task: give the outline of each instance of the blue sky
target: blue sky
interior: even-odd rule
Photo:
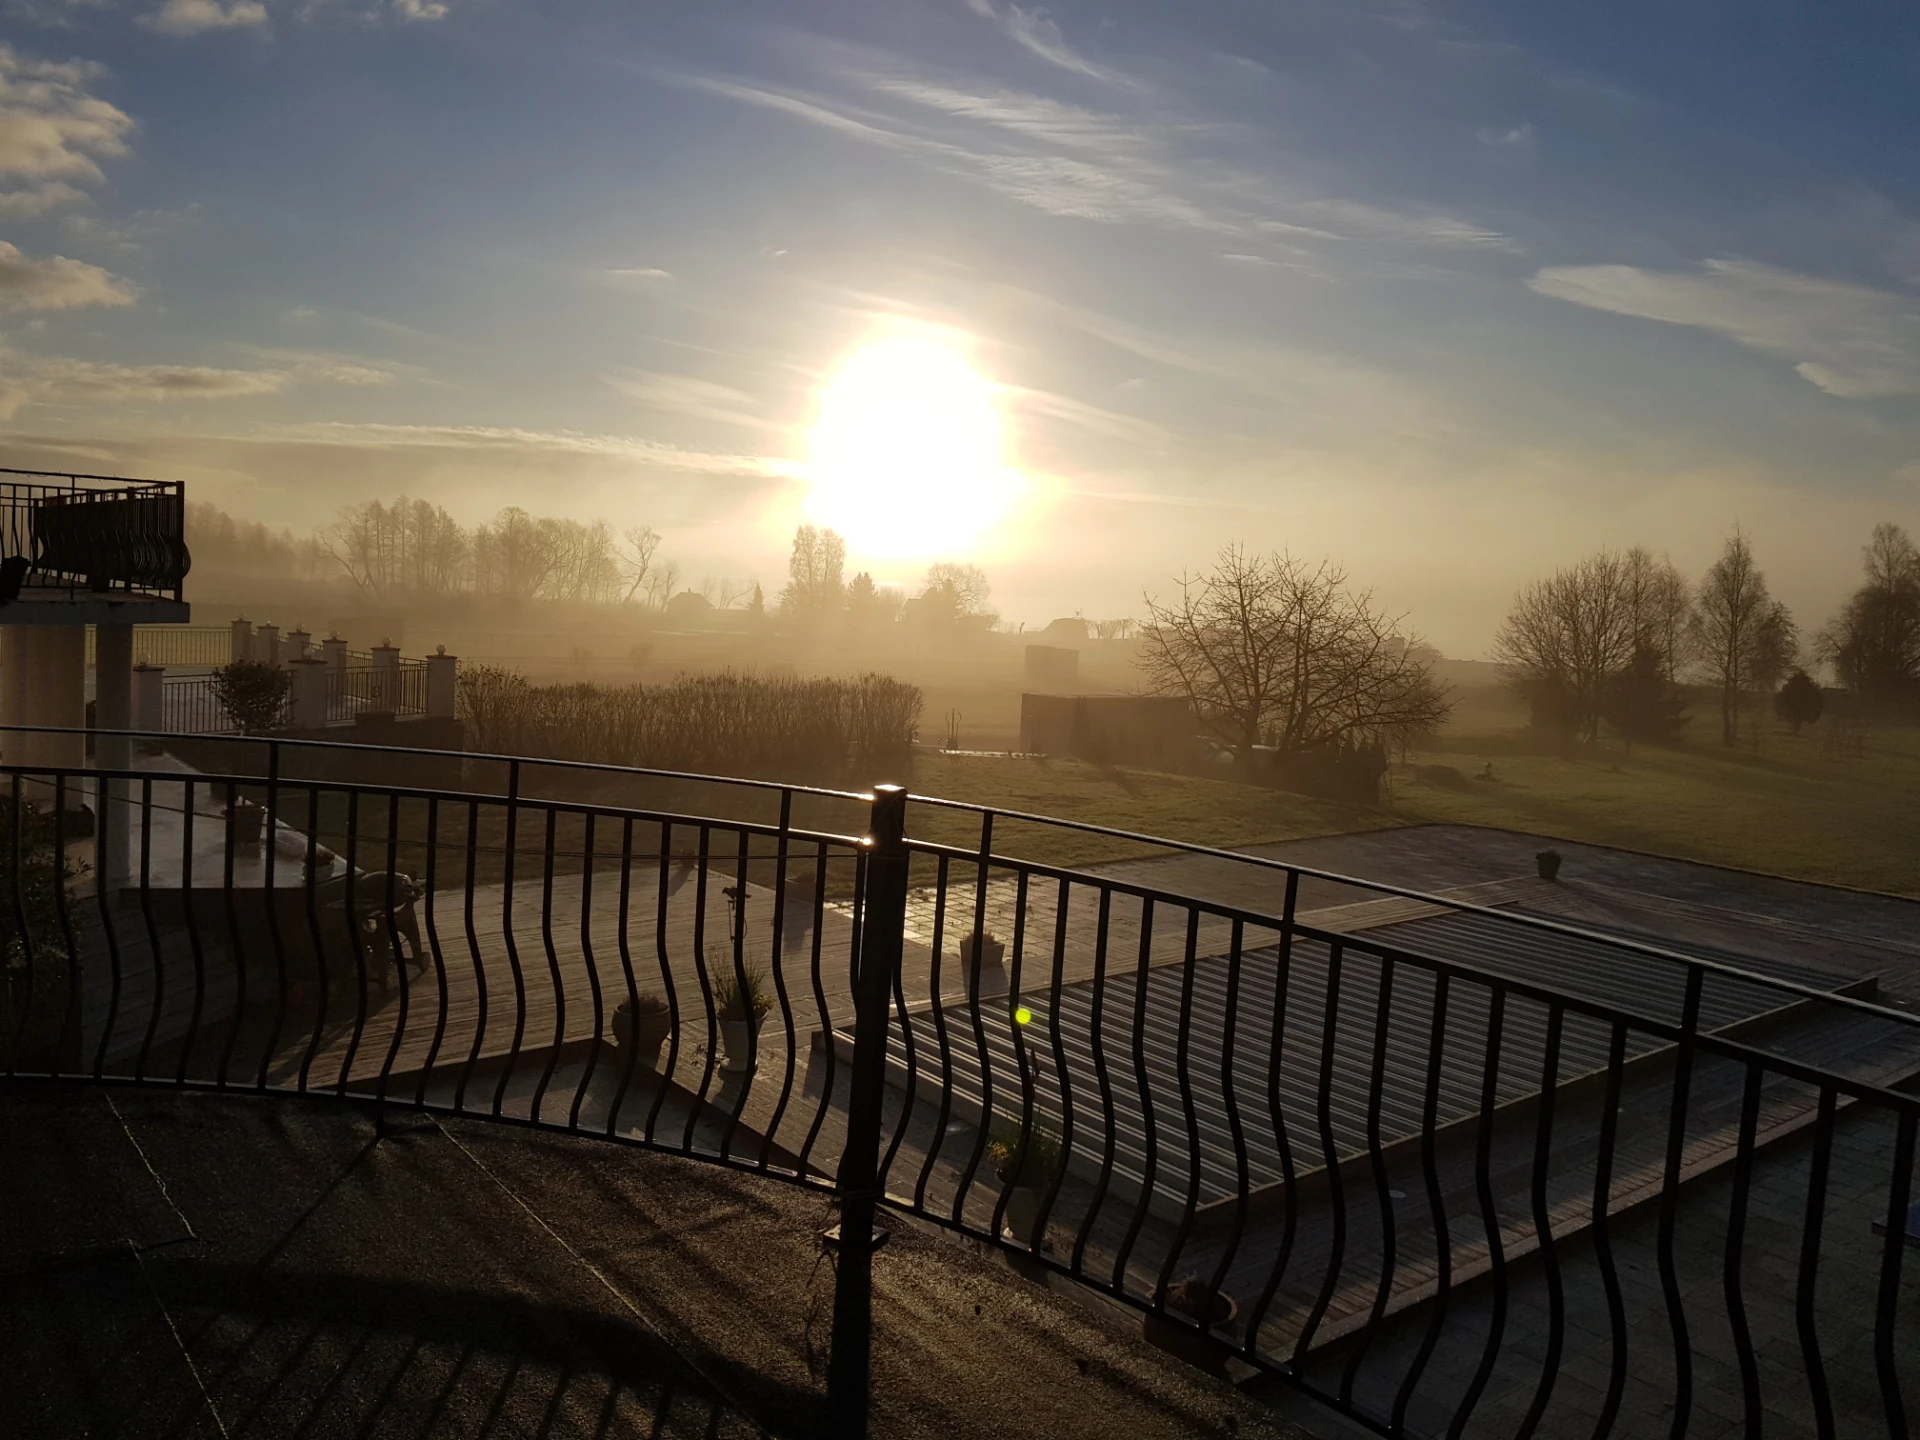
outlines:
[[[1600,544],[1646,543],[1697,573],[1736,521],[1807,628],[1836,609],[1874,520],[1920,521],[1920,24],[1896,4],[1439,4],[1410,0],[1021,6],[997,0],[671,7],[489,0],[0,0],[0,430],[10,462],[163,473],[238,512],[307,527],[352,498],[407,489],[475,520],[502,504],[656,525],[687,569],[780,578],[816,394],[839,360],[882,327],[907,320],[958,337],[1001,397],[1011,462],[1030,478],[1029,505],[977,551],[1009,616],[1120,612],[1228,539],[1334,557],[1452,654],[1479,655],[1516,584]]]

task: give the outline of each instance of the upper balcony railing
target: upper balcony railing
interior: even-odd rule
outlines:
[[[190,558],[185,538],[184,484],[90,475],[0,469],[0,600],[75,600],[98,597],[181,600]]]

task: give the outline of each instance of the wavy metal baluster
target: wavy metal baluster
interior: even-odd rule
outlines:
[[[1678,1278],[1674,1247],[1685,1148],[1694,1037],[1698,1027],[1704,971],[1697,965],[1689,967],[1679,1040],[1676,1049],[1665,1171],[1660,1206],[1657,1245],[1658,1268],[1673,1338],[1675,1377],[1675,1395],[1671,1433],[1673,1440],[1681,1440],[1687,1431],[1692,1405],[1692,1347],[1687,1323],[1683,1291]]]
[[[790,837],[793,790],[785,786],[781,790],[776,844],[774,902],[770,965],[777,1002],[783,1017],[785,1032],[785,1065],[780,1089],[765,1128],[766,1143],[762,1146],[759,1170],[768,1171],[797,1076],[799,1034],[793,1000],[785,975],[787,911],[790,856]]]
[[[1158,1135],[1151,1092],[1150,1075],[1145,1052],[1145,1020],[1151,970],[1151,947],[1155,901],[1151,896],[1142,896],[1141,903],[1140,935],[1134,979],[1134,1011],[1131,1035],[1131,1056],[1142,1115],[1143,1147],[1141,1195],[1115,1258],[1109,1287],[1117,1294],[1125,1293],[1125,1272],[1150,1206],[1158,1172]]]
[[[68,775],[62,771],[55,780],[54,849],[56,869],[53,897],[58,925],[67,960],[68,994],[49,1072],[59,1079],[65,1070],[65,1058],[70,1052],[75,1058],[75,1069],[80,1069],[83,1011],[82,958],[70,909],[66,868],[66,790]],[[106,807],[100,805],[96,833],[106,824]]]
[[[1435,1139],[1447,1028],[1451,975],[1443,969],[1435,974],[1427,1065],[1423,1094],[1420,1136],[1420,1159],[1435,1242],[1436,1268],[1435,1290],[1421,1343],[1399,1386],[1390,1413],[1389,1432],[1404,1433],[1408,1408],[1443,1332],[1452,1289],[1452,1242],[1435,1150]]]
[[[1830,1391],[1817,1333],[1816,1291],[1834,1131],[1837,1092],[1829,1085],[1821,1085],[1817,1107],[1814,1143],[1811,1159],[1795,1303],[1796,1320],[1805,1366],[1808,1396],[1813,1407],[1819,1440],[1835,1440],[1835,1428]]]
[[[193,973],[193,1000],[186,1033],[182,1040],[174,1083],[183,1086],[186,1082],[192,1052],[199,1038],[205,1011],[206,985],[206,963],[195,908],[193,840],[195,800],[194,782],[188,778],[182,782],[183,803],[181,841],[182,892],[181,896],[183,915]]]
[[[619,1119],[638,1066],[639,1048],[637,1033],[639,992],[630,941],[632,873],[634,866],[634,819],[629,814],[623,821],[620,848],[620,877],[616,928],[618,953],[624,981],[632,1029],[618,1086],[608,1109],[605,1134],[610,1137],[617,1133]]]
[[[798,1156],[800,1172],[804,1175],[810,1169],[813,1149],[833,1102],[837,1058],[833,1021],[823,982],[824,914],[824,894],[829,875],[827,842],[820,841],[816,860],[816,916],[811,957],[811,980],[824,1041],[821,1052],[822,1070],[821,1096]],[[864,887],[865,854],[856,851],[854,890],[856,916]]]
[[[669,1008],[669,1026],[666,1055],[643,1128],[644,1141],[650,1146],[654,1143],[658,1118],[676,1074],[683,1020],[677,988],[674,983],[668,945],[669,901],[669,871],[674,859],[671,853],[673,826],[669,821],[660,825],[660,847],[656,880],[655,958],[659,968],[664,996]]]
[[[1160,1301],[1173,1281],[1173,1275],[1190,1237],[1198,1207],[1202,1161],[1200,1128],[1191,1075],[1192,1004],[1198,945],[1199,907],[1189,906],[1180,990],[1179,1013],[1175,1043],[1175,1071],[1188,1145],[1188,1177],[1182,1212],[1155,1285],[1154,1296]],[[1243,1172],[1245,1167],[1244,1156],[1236,1155]],[[1223,1038],[1223,1049],[1230,1048],[1230,1040]],[[1244,1195],[1244,1180],[1239,1188]]]
[[[1386,1056],[1391,1020],[1395,970],[1392,960],[1378,956],[1375,1016],[1365,1127],[1367,1144],[1381,1226],[1381,1274],[1369,1312],[1339,1382],[1340,1404],[1352,1408],[1355,1381],[1384,1319],[1396,1268],[1396,1219],[1384,1156],[1381,1126]]]
[[[1508,1307],[1508,1285],[1504,1255],[1503,1232],[1492,1188],[1490,1169],[1494,1117],[1498,1099],[1498,1075],[1503,1054],[1506,990],[1491,986],[1486,1034],[1485,1068],[1478,1119],[1474,1165],[1476,1194],[1488,1245],[1488,1260],[1493,1296],[1488,1332],[1482,1355],[1448,1430],[1448,1440],[1459,1440],[1492,1375],[1502,1343]]]
[[[317,821],[310,829],[306,872],[304,879],[305,903],[316,972],[317,1008],[298,1073],[297,1090],[303,1094],[309,1087],[311,1069],[317,1057],[331,1006],[331,984],[327,949],[324,941],[317,892],[317,836],[322,792],[317,785],[310,788],[310,814]],[[274,911],[270,893],[267,900],[269,916]],[[284,1010],[286,991],[282,990],[282,1005]]]
[[[968,1011],[979,1065],[981,1118],[969,1157],[958,1179],[952,1214],[954,1224],[963,1224],[964,1209],[988,1146],[996,1112],[994,1101],[993,1067],[982,1015],[983,997],[980,992],[980,964],[977,952],[974,965],[966,977]],[[984,942],[994,813],[986,810],[983,815],[975,893],[973,935]]]
[[[438,1001],[434,1033],[420,1071],[415,1100],[416,1106],[424,1107],[427,1102],[427,1085],[441,1052],[450,1016],[450,996],[447,967],[437,922],[439,833],[439,796],[429,796],[427,800],[426,825],[427,842],[423,863],[423,877],[426,937],[434,969]]]
[[[506,1089],[520,1058],[527,1018],[525,978],[519,955],[514,923],[520,779],[520,761],[510,761],[506,808],[505,849],[502,885],[501,936],[513,983],[515,1003],[515,1018],[512,1036],[494,1091],[491,1110],[494,1119],[501,1116]]]
[[[376,1084],[376,1103],[384,1107],[390,1077],[403,1045],[410,1016],[410,988],[407,963],[401,957],[399,932],[395,912],[398,902],[398,836],[400,821],[400,798],[397,792],[388,795],[387,836],[381,936],[392,964],[400,989],[399,1004],[392,1038],[381,1065]]]
[[[1010,1037],[1014,1051],[1020,1098],[1019,1136],[1032,1136],[1040,1122],[1031,1063],[1027,1052],[1024,1026],[1014,1017],[1021,993],[1024,961],[1024,940],[1028,910],[1029,874],[1023,867],[1017,874],[1014,924],[1012,933],[1007,1002]],[[1005,1211],[1011,1197],[1011,1186],[1003,1185],[992,1212],[989,1231],[997,1238],[1002,1237]],[[1026,1249],[1036,1254],[1042,1247],[1044,1232],[1036,1228]]]
[[[951,1044],[941,987],[945,913],[949,871],[949,857],[942,855],[937,857],[928,985],[931,1017],[934,1029],[934,1048],[941,1063],[941,1076],[933,1131],[913,1192],[913,1209],[924,1212],[928,1184],[945,1147],[952,1110],[953,1071]]]
[[[595,826],[596,813],[590,810],[583,812],[583,862],[580,910],[580,946],[589,984],[593,1018],[593,1027],[586,1064],[576,1085],[568,1119],[568,1129],[579,1130],[581,1106],[595,1077],[602,1048],[605,1025],[604,1001],[592,936],[592,891],[596,857]]]
[[[1754,1153],[1763,1071],[1757,1063],[1746,1063],[1723,1263],[1723,1286],[1741,1380],[1747,1433],[1756,1435],[1762,1426],[1760,1379],[1743,1292],[1742,1277],[1749,1197],[1752,1183]]]
[[[544,1099],[556,1069],[565,1039],[566,1013],[566,981],[560,966],[553,930],[554,886],[558,807],[549,805],[546,809],[540,915],[541,942],[548,966],[554,1006],[554,1029],[547,1058],[532,1096],[530,1115],[534,1124],[542,1124]]]
[[[1059,880],[1048,1009],[1048,1025],[1057,1081],[1061,1119],[1060,1148],[1061,1163],[1050,1180],[1036,1218],[1035,1231],[1043,1242],[1067,1174],[1067,1159],[1072,1153],[1074,1134],[1074,1106],[1070,1072],[1059,1016],[1063,986],[1071,881],[1064,877]]]
[[[1234,1214],[1226,1242],[1208,1286],[1217,1295],[1223,1288],[1243,1240],[1251,1190],[1250,1157],[1238,1104],[1237,1048],[1239,1037],[1239,999],[1243,965],[1244,921],[1239,915],[1231,918],[1227,981],[1222,1020],[1222,1050],[1219,1076],[1236,1171]]]
[[[94,835],[94,899],[100,918],[110,971],[109,998],[103,1026],[95,1052],[91,1076],[96,1080],[104,1079],[106,1058],[117,1027],[123,988],[123,967],[118,929],[113,920],[113,887],[121,877],[113,872],[116,857],[110,854],[108,842],[108,812],[111,805],[128,805],[120,786],[108,781],[106,787],[107,801],[101,805],[102,815]]]
[[[151,906],[152,823],[153,812],[152,778],[143,777],[141,798],[142,832],[138,894],[142,917],[147,934],[149,962],[153,979],[153,990],[149,1020],[136,1060],[134,1079],[145,1081],[147,1063],[157,1032],[165,996],[164,966],[157,928]]]
[[[702,1073],[694,1104],[689,1108],[680,1147],[682,1153],[692,1155],[698,1117],[705,1109],[716,1068],[716,1056],[722,1037],[713,987],[708,971],[705,937],[709,871],[711,860],[711,827],[702,823],[698,830],[693,938],[694,975],[698,983],[707,1027]]]
[[[737,834],[738,839],[734,887],[735,905],[730,949],[735,979],[742,1004],[748,999],[745,966],[746,908],[749,896],[748,885],[750,835],[743,827]],[[751,1054],[748,1069],[739,1073],[740,1087],[722,1132],[719,1154],[723,1162],[731,1157],[732,1143],[749,1100],[758,1066],[758,1048],[762,1017],[754,1013],[749,1005],[746,1016]]]
[[[475,980],[476,1012],[472,1042],[455,1087],[453,1107],[457,1114],[465,1110],[467,1088],[479,1064],[488,1029],[490,996],[483,957],[479,941],[474,898],[478,886],[479,828],[480,804],[476,799],[467,802],[467,832],[465,844],[464,889],[462,909],[463,928]]]
[[[352,1003],[352,1029],[348,1047],[341,1063],[335,1088],[343,1096],[349,1085],[354,1061],[364,1037],[369,1005],[367,958],[359,917],[357,898],[359,867],[359,816],[361,792],[351,789],[347,792],[346,883],[344,894],[344,916],[354,963],[356,988]]]
[[[16,932],[19,936],[26,981],[26,998],[14,1026],[14,1033],[6,1053],[6,1075],[17,1074],[17,1063],[26,1046],[35,999],[39,989],[35,952],[25,895],[25,877],[28,867],[27,841],[24,824],[25,804],[21,775],[16,772],[10,776],[11,816],[12,889]],[[10,982],[0,976],[0,986]]]
[[[1117,1151],[1118,1129],[1111,1080],[1105,1055],[1104,1014],[1108,945],[1110,930],[1112,886],[1100,883],[1096,927],[1094,968],[1089,987],[1089,1048],[1093,1062],[1103,1121],[1102,1157],[1092,1194],[1076,1234],[1069,1270],[1077,1277],[1085,1278],[1084,1255],[1106,1198]]]
[[[1595,1175],[1591,1235],[1607,1301],[1611,1347],[1608,1383],[1593,1439],[1600,1440],[1611,1433],[1620,1408],[1627,1378],[1629,1340],[1622,1288],[1612,1251],[1611,1236],[1612,1174],[1616,1148],[1626,1040],[1626,1022],[1616,1019],[1612,1024]]]
[[[1548,1406],[1558,1374],[1565,1338],[1565,1315],[1563,1281],[1553,1234],[1547,1185],[1565,1008],[1557,1001],[1549,1005],[1548,1027],[1542,1064],[1542,1085],[1537,1107],[1537,1126],[1532,1174],[1531,1199],[1540,1263],[1545,1273],[1550,1319],[1547,1348],[1542,1362],[1542,1375],[1519,1434],[1524,1438],[1535,1434]]]
[[[1289,1132],[1282,1103],[1280,1079],[1286,1050],[1286,1031],[1299,881],[1298,871],[1288,871],[1279,941],[1277,946],[1266,1092],[1268,1116],[1272,1124],[1281,1163],[1283,1213],[1280,1245],[1262,1292],[1248,1319],[1243,1349],[1249,1360],[1258,1358],[1258,1338],[1288,1269],[1297,1235],[1297,1178]]]
[[[1334,1060],[1338,1042],[1337,1027],[1345,945],[1336,940],[1330,944],[1317,1095],[1318,1126],[1327,1188],[1331,1233],[1325,1276],[1295,1345],[1292,1358],[1293,1368],[1298,1371],[1310,1350],[1312,1342],[1336,1292],[1345,1254],[1347,1223],[1343,1180],[1331,1109]]]
[[[1900,1296],[1900,1274],[1907,1237],[1916,1136],[1916,1114],[1906,1109],[1898,1115],[1887,1210],[1884,1225],[1884,1242],[1875,1322],[1874,1351],[1891,1440],[1908,1440],[1909,1428],[1896,1359],[1895,1334]]]
[[[216,1088],[226,1088],[231,1064],[241,1033],[249,1018],[246,946],[243,942],[235,908],[235,862],[233,802],[238,792],[234,782],[227,780],[224,787],[226,798],[222,864],[223,907],[227,924],[226,949],[233,968],[236,991],[234,1013],[217,1067]]]

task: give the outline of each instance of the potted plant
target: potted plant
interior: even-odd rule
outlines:
[[[959,958],[969,995],[987,995],[1005,992],[1008,980],[1003,966],[1006,944],[990,932],[976,930],[960,941]]]
[[[622,1048],[632,1047],[640,1062],[650,1069],[657,1069],[660,1052],[672,1028],[671,1009],[665,999],[651,992],[643,992],[620,1002],[614,1013],[613,1027],[615,1043]]]
[[[1211,1374],[1224,1377],[1232,1345],[1218,1336],[1233,1333],[1238,1321],[1238,1308],[1234,1299],[1197,1276],[1188,1276],[1169,1288],[1161,1298],[1161,1308],[1147,1313],[1143,1325],[1143,1337],[1151,1344]]]
[[[989,1143],[989,1155],[1007,1196],[1003,1219],[1006,1235],[1020,1245],[1031,1248],[1038,1234],[1040,1214],[1046,1193],[1063,1168],[1064,1154],[1058,1137],[1037,1119],[1025,1128],[1010,1123],[997,1128]]]
[[[765,969],[756,965],[746,965],[737,971],[731,961],[710,955],[709,966],[720,977],[715,989],[715,1000],[722,1028],[725,1051],[721,1069],[738,1073],[751,1071],[756,1064],[757,1034],[762,1019],[771,1007],[773,1001]]]
[[[1537,874],[1544,880],[1555,881],[1563,859],[1556,850],[1548,849],[1536,853]]]
[[[235,800],[229,810],[234,823],[235,843],[242,846],[256,846],[261,843],[266,812],[264,808],[242,797]]]

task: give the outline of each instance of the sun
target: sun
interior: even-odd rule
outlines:
[[[874,559],[910,560],[974,551],[1007,519],[1021,492],[1020,478],[1005,463],[1005,431],[995,386],[975,369],[963,347],[949,331],[914,330],[885,334],[863,343],[844,358],[823,386],[811,435],[809,518],[844,535],[853,554]]]

